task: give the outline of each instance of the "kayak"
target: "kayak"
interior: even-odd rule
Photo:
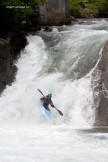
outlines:
[[[41,111],[43,115],[46,119],[51,119],[51,111],[46,110],[42,105],[41,110]]]

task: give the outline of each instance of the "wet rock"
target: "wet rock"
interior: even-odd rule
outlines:
[[[95,125],[98,126],[108,126],[108,41],[107,41],[103,49],[102,54],[102,55],[95,70],[93,74],[93,80],[94,96],[94,100],[95,116]]]
[[[15,65],[14,66],[14,61],[16,60],[20,53],[20,52],[25,46],[27,42],[26,37],[21,33],[11,33],[8,38],[9,39],[1,39],[0,37],[0,93],[5,89],[6,85],[9,85],[14,81],[16,72],[17,72],[17,69]]]
[[[67,25],[72,23],[70,22],[74,20],[74,18],[70,16],[68,2],[67,0],[46,0],[46,3],[44,5],[40,6],[40,24],[43,25],[51,26],[54,25]]]
[[[13,62],[10,51],[9,44],[6,40],[0,39],[0,91],[1,93],[6,86],[7,85],[11,84],[13,80],[14,75],[15,77],[16,68],[14,64],[13,66]]]
[[[76,20],[73,16],[69,16],[64,19],[64,24],[66,25],[75,24],[73,23],[77,22],[77,18]]]
[[[52,27],[47,26],[43,29],[45,30],[43,31],[50,32],[54,29]]]
[[[27,42],[27,40],[25,34],[22,32],[12,32],[9,36],[8,38],[9,44],[11,51],[11,55],[12,53],[15,59],[16,59],[16,58],[21,50],[22,49],[26,46]]]

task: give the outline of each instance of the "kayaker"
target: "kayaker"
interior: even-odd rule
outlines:
[[[52,95],[51,93],[49,94],[45,97],[40,98],[41,102],[42,100],[43,106],[46,110],[50,111],[49,107],[47,106],[51,105],[54,109],[55,106],[53,104],[52,99],[51,101]]]

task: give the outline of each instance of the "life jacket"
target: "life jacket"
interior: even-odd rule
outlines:
[[[47,98],[43,98],[43,102],[44,106],[48,106],[50,103],[52,106],[52,102],[51,99],[50,99],[46,97]]]

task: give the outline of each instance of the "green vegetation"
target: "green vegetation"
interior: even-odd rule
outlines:
[[[69,0],[69,4],[71,16],[72,15],[76,17],[79,17],[80,15],[80,7],[79,0]]]
[[[19,27],[21,25],[22,21],[33,19],[33,14],[35,18],[35,22],[39,20],[36,20],[38,16],[38,7],[37,9],[38,4],[40,4],[44,2],[44,0],[1,0],[0,3],[0,28],[1,32],[3,30],[7,31],[5,30],[11,30],[11,29]],[[8,25],[8,29],[7,27]]]
[[[108,17],[108,0],[69,0],[69,3],[71,14],[76,17],[93,17],[91,16],[96,17]]]
[[[98,4],[99,14],[101,16],[108,17],[108,0],[98,0]]]
[[[14,28],[18,29],[22,28],[22,24],[25,29],[24,24],[24,23],[26,24],[25,26],[29,28],[33,27],[34,29],[38,23],[39,18],[38,5],[42,3],[44,3],[45,0],[0,0],[0,32],[3,31],[3,32],[7,30],[13,30]],[[77,17],[108,17],[108,0],[68,0],[69,2],[70,11],[72,16]]]
[[[13,13],[13,16],[17,19],[18,17],[23,18],[30,14],[34,12],[35,8],[35,6],[39,4],[44,2],[44,0],[1,0],[0,5],[0,9],[4,11],[9,13]]]

